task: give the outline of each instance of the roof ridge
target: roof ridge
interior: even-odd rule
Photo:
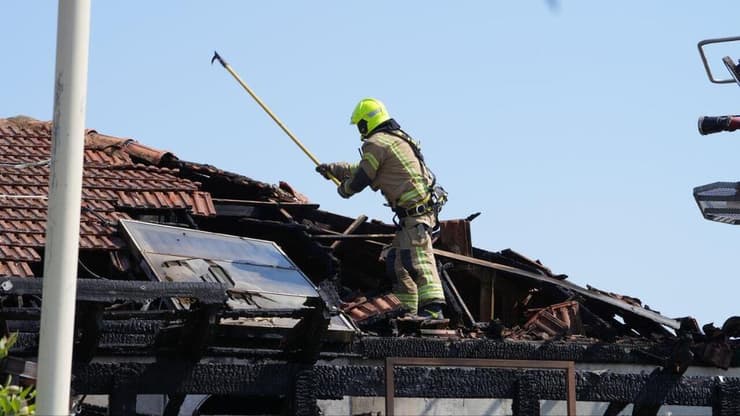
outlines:
[[[51,121],[41,121],[29,116],[21,115],[16,116],[7,118],[0,118],[0,128],[5,127],[14,127],[18,129],[40,128],[46,130],[51,131]]]
[[[143,144],[131,138],[122,138],[101,134],[94,130],[89,130],[86,135],[85,142],[85,148],[91,150],[97,150],[114,153],[118,151],[126,153],[130,156],[143,160],[153,165],[158,165],[165,159],[169,160],[178,159],[175,155],[169,151],[157,149]]]
[[[101,134],[96,129],[85,129],[85,150],[99,150],[110,154],[117,153],[124,153],[154,165],[158,164],[178,159],[171,151],[158,149],[143,144],[131,138],[124,138]],[[19,115],[14,117],[0,118],[0,136],[4,135],[11,137],[43,136],[48,139],[51,135],[53,126],[53,121],[41,121],[25,115]],[[39,145],[34,143],[34,147]]]

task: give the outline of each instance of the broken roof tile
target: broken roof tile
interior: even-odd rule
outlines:
[[[559,336],[563,336],[581,332],[579,313],[579,303],[576,301],[568,301],[531,311],[532,315],[524,325],[523,328],[513,336],[518,337],[526,336],[536,339],[548,339]]]
[[[403,306],[398,298],[394,294],[391,293],[369,299],[362,297],[342,305],[342,310],[350,316],[358,324],[383,315],[386,315],[392,312],[402,310]]]
[[[192,210],[194,214],[199,215],[214,215],[210,213],[215,213],[215,207],[209,193],[203,192],[198,191],[193,193],[193,203]]]
[[[153,165],[159,165],[162,160],[166,158],[175,159],[177,158],[170,152],[152,148],[144,145],[133,140],[104,135],[98,133],[94,130],[90,130],[86,136],[85,144],[86,148],[96,150],[98,154],[116,154],[120,153],[125,154],[128,158],[132,157],[143,160]]]

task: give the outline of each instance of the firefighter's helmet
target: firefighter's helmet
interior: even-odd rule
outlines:
[[[363,137],[374,130],[377,126],[391,118],[382,102],[373,98],[365,98],[357,104],[351,116],[350,123],[357,125],[360,133]]]

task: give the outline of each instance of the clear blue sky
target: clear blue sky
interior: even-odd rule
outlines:
[[[647,305],[671,317],[694,316],[702,324],[714,321],[718,325],[738,311],[740,227],[704,221],[692,197],[692,187],[716,181],[740,181],[740,132],[701,137],[696,130],[698,115],[740,113],[740,89],[735,85],[713,85],[707,80],[695,45],[702,39],[740,35],[738,1],[688,2],[656,1],[378,1],[372,3],[348,1],[125,1],[93,1],[86,126],[107,134],[134,139],[151,146],[170,150],[183,159],[211,164],[266,182],[286,181],[328,210],[352,217],[362,214],[388,222],[391,217],[380,195],[368,191],[348,201],[338,197],[332,184],[313,172],[313,165],[221,67],[208,62],[216,49],[321,161],[358,159],[359,136],[347,120],[356,101],[367,96],[379,97],[406,130],[422,141],[426,158],[451,196],[442,216],[447,220],[483,212],[472,224],[473,245],[493,251],[509,248],[536,259],[579,284],[639,297]],[[52,119],[57,3],[11,0],[0,3],[0,45],[4,56],[0,70],[0,118],[21,114],[44,120]],[[740,59],[740,44],[733,55]]]

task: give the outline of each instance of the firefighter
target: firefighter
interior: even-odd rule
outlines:
[[[375,191],[380,190],[398,218],[396,233],[391,245],[385,249],[386,272],[393,283],[393,292],[412,314],[431,319],[443,319],[444,295],[433,252],[431,231],[438,226],[438,212],[446,197],[444,190],[436,185],[434,175],[426,166],[418,144],[411,138],[389,114],[381,101],[367,97],[359,102],[352,113],[350,123],[358,127],[362,142],[360,163],[354,164],[342,162],[319,165],[316,170],[327,178],[335,177],[341,181],[337,192],[344,198],[348,198],[369,186]]]

